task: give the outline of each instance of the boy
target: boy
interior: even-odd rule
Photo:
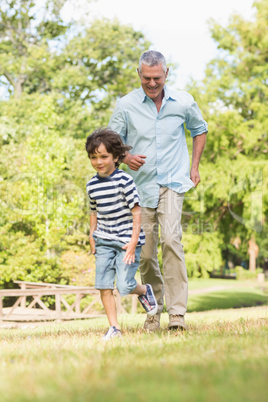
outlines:
[[[139,285],[135,279],[135,275],[139,265],[141,247],[145,242],[144,232],[141,228],[141,208],[139,204],[139,196],[135,185],[131,176],[118,168],[126,153],[131,147],[125,145],[117,133],[108,128],[100,128],[87,137],[86,149],[92,165],[98,173],[86,184],[91,209],[90,224],[90,246],[92,254],[96,256],[96,272],[95,287],[100,290],[101,298],[110,326],[103,339],[105,340],[122,336],[117,319],[115,300],[113,294],[115,275],[117,288],[121,296],[133,293],[139,295],[138,298],[148,315],[153,316],[157,313],[158,307],[151,285]]]

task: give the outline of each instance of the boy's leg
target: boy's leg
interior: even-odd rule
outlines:
[[[159,318],[163,309],[164,303],[164,283],[160,269],[157,256],[158,248],[158,241],[159,237],[158,230],[158,222],[155,209],[142,207],[142,226],[145,233],[145,245],[143,245],[141,250],[140,271],[142,282],[144,284],[148,283],[151,284],[155,296],[158,304],[158,312]]]
[[[135,294],[136,294],[140,296],[141,295],[145,295],[146,293],[146,289],[147,291],[146,285],[142,285],[138,283],[137,284],[137,285],[135,289],[130,293]]]
[[[124,258],[126,251],[122,248],[125,244],[119,241],[118,244],[115,262],[116,276],[116,286],[119,292],[121,297],[123,297],[134,292],[137,288],[139,293],[143,294],[144,289],[146,293],[146,285],[144,288],[140,288],[135,278],[136,273],[138,268],[140,257],[140,251],[141,247],[137,245],[135,252],[135,262],[127,265],[124,261]]]
[[[137,286],[132,293],[134,293],[139,294],[139,295],[138,299],[143,307],[147,313],[148,314],[146,315],[151,317],[156,315],[158,310],[158,306],[151,284],[147,284],[145,285],[146,291],[145,293],[138,293],[139,291],[142,292],[143,290],[144,285],[137,285]]]
[[[120,328],[117,320],[116,305],[115,299],[113,294],[113,290],[115,277],[115,270],[114,266],[115,252],[112,242],[97,237],[95,240],[96,254],[95,252],[96,265],[95,288],[100,290],[100,294],[101,298],[110,326],[114,326],[118,329]]]
[[[120,329],[117,319],[116,304],[112,289],[101,289],[100,292],[102,302],[108,319],[110,326],[114,326],[118,329]]]
[[[135,252],[135,260],[131,265],[125,264],[123,259],[125,252],[121,247],[118,253],[116,261],[117,277],[117,287],[121,296],[124,296],[128,294],[135,294],[139,295],[138,299],[149,316],[152,316],[156,314],[158,309],[158,305],[151,285],[149,284],[142,285],[138,284],[135,278],[135,275],[139,266],[140,258],[141,247],[137,245]]]

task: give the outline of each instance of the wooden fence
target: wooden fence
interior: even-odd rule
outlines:
[[[19,285],[20,289],[8,289],[0,290],[0,321],[36,321],[59,320],[64,320],[99,317],[104,315],[104,310],[100,298],[99,291],[91,287],[83,287],[45,283],[41,283],[18,281],[14,281]],[[122,305],[121,298],[117,290],[114,290],[118,314],[128,313]],[[131,313],[136,313],[137,309],[137,295],[129,295],[131,307]],[[55,300],[54,309],[48,307],[42,298],[50,296]],[[3,308],[3,297],[14,298],[14,303],[9,307]],[[81,302],[86,295],[90,295],[90,301],[86,303],[84,301],[82,309]],[[73,295],[74,300],[71,304],[65,299]]]

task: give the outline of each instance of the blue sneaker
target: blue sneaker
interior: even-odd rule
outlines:
[[[152,289],[152,286],[149,284],[144,285],[146,286],[147,290],[145,295],[142,295],[138,297],[138,299],[149,316],[155,316],[158,310],[158,305]]]
[[[110,326],[108,330],[104,336],[101,338],[104,340],[110,340],[112,338],[117,337],[121,337],[121,331],[114,326]]]

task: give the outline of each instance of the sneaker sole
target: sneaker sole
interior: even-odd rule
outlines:
[[[102,337],[101,340],[105,342],[108,341],[118,338],[121,338],[122,335],[120,334],[121,335],[117,335],[107,338]]]
[[[149,312],[147,312],[147,315],[151,316],[155,316],[157,313],[158,309],[158,305],[156,302],[156,306]]]

